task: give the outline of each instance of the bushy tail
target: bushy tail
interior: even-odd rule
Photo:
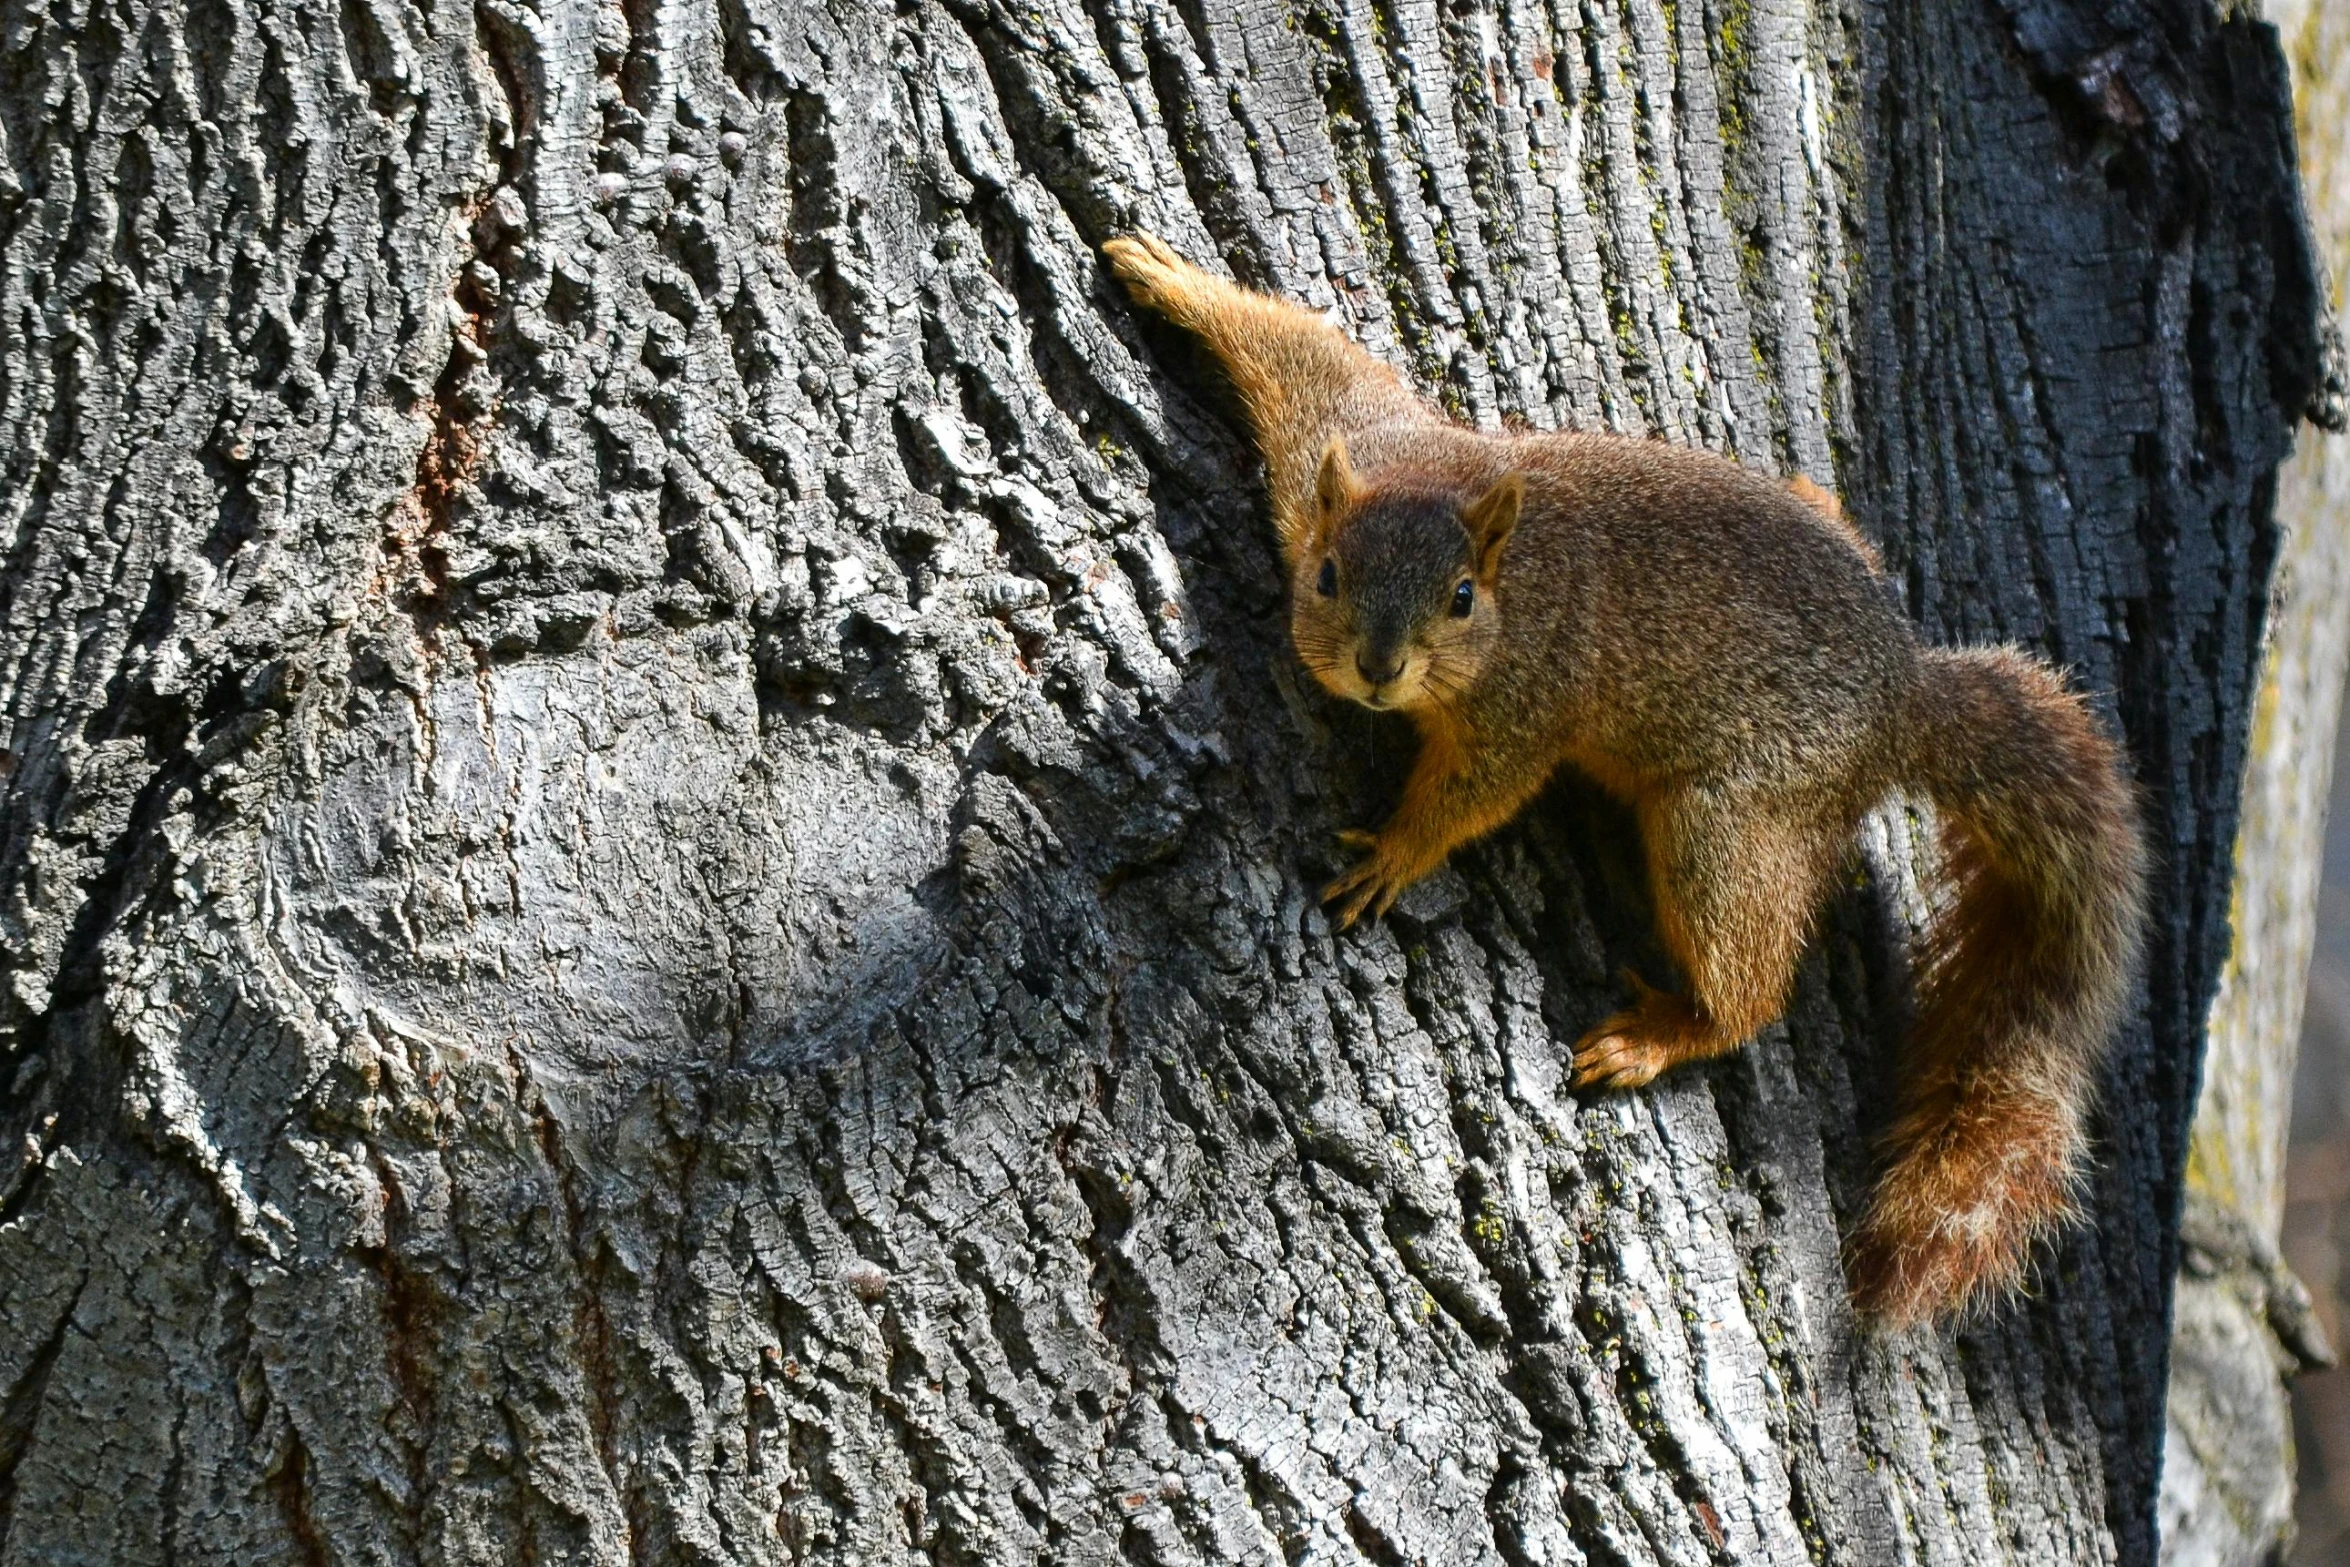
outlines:
[[[2014,649],[1929,650],[1907,758],[1908,779],[1930,795],[1942,816],[1948,897],[1939,900],[1919,966],[1918,1019],[1884,1174],[1850,1250],[1854,1289],[1860,1306],[1899,1324],[1965,1309],[2019,1283],[2034,1241],[2068,1217],[2083,1161],[2083,1125],[2099,1060],[2115,1029],[2141,950],[2144,858],[2134,799],[2114,743],[2048,666]]]

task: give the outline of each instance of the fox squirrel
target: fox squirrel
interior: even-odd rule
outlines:
[[[2135,802],[2115,745],[2050,667],[2014,647],[1926,648],[1883,591],[1874,554],[1817,485],[1786,486],[1705,452],[1611,434],[1482,434],[1443,420],[1390,370],[1313,312],[1215,278],[1145,233],[1103,247],[1133,299],[1198,337],[1227,371],[1262,452],[1290,590],[1292,641],[1307,670],[1336,696],[1410,716],[1422,742],[1399,807],[1381,830],[1341,835],[1365,856],[1324,890],[1343,926],[1380,913],[1455,848],[1510,820],[1565,762],[1630,804],[1640,825],[1660,935],[1690,987],[1685,998],[1634,981],[1635,1004],[1587,1032],[1574,1052],[1578,1086],[1635,1087],[1676,1065],[1726,1054],[1782,1011],[1808,930],[1865,812],[1901,787],[1922,789],[1939,807],[1950,888],[1921,951],[1917,1019],[1880,1180],[1846,1252],[1856,1302],[1894,1324],[1959,1312],[2018,1285],[2034,1241],[2071,1215],[2096,1067],[2119,1018],[2141,944],[2143,857]]]

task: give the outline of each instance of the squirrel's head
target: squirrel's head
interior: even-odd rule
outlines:
[[[1503,550],[1518,519],[1524,492],[1524,475],[1512,471],[1476,496],[1423,487],[1364,486],[1354,476],[1343,441],[1334,439],[1324,451],[1317,478],[1315,530],[1300,558],[1292,592],[1292,640],[1307,669],[1332,693],[1377,709],[1406,709],[1458,699],[1474,682],[1499,631],[1499,606],[1494,590]]]

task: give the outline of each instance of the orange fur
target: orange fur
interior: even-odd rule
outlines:
[[[1799,473],[1788,479],[1787,487],[1794,496],[1817,513],[1851,544],[1867,561],[1871,570],[1882,571],[1882,561],[1874,545],[1850,521],[1837,497],[1807,476]]]
[[[1912,735],[1907,769],[1944,811],[1945,869],[1956,892],[1927,935],[1903,1112],[1887,1139],[1888,1172],[1850,1248],[1858,1297],[1889,1318],[1908,1321],[2018,1282],[2032,1243],[2068,1217],[2085,1152],[2083,1123],[2097,1064],[2138,959],[2145,860],[2132,797],[2117,749],[2047,667],[2014,649],[1995,648],[1927,653],[1929,679]]]
[[[1263,451],[1290,587],[1292,642],[1319,682],[1338,696],[1411,714],[1422,746],[1400,806],[1380,831],[1344,834],[1366,857],[1324,889],[1342,927],[1388,906],[1457,847],[1510,820],[1563,762],[1633,805],[1643,834],[1659,934],[1690,987],[1679,997],[1634,980],[1636,1002],[1586,1033],[1574,1053],[1578,1086],[1635,1088],[1674,1066],[1728,1053],[1782,1011],[1811,923],[1863,813],[1897,787],[1922,787],[1942,809],[1953,896],[1924,943],[1918,1026],[1882,1179],[1848,1249],[1856,1298],[1893,1323],[1958,1311],[2018,1284],[2032,1245],[2065,1216],[2083,1154],[2082,1119],[2138,953],[2143,872],[2135,809],[2117,749],[2048,667],[2013,649],[1925,650],[1882,592],[1876,555],[1828,491],[1802,476],[1781,485],[1703,452],[1603,435],[1485,435],[1446,424],[1326,320],[1200,272],[1149,235],[1104,246],[1135,298],[1199,335],[1227,370]]]

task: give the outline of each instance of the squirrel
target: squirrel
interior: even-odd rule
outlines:
[[[1584,1034],[1573,1054],[1578,1088],[1637,1088],[1671,1067],[1727,1054],[1782,1012],[1802,949],[1865,813],[1900,790],[1923,792],[1938,808],[1946,882],[1919,951],[1916,1014],[1877,1180],[1844,1254],[1857,1306],[1901,1326],[1980,1309],[2020,1286],[2035,1244],[2073,1216],[2097,1071],[2133,981],[2142,939],[2145,863],[2135,794],[2115,743],[2052,667],[2015,647],[1926,647],[1885,588],[1875,554],[1816,483],[1785,484],[1703,451],[1613,433],[1483,433],[1448,421],[1322,316],[1207,273],[1146,232],[1106,243],[1108,264],[1137,303],[1197,337],[1226,372],[1262,455],[1288,585],[1294,650],[1319,684],[1340,698],[1410,717],[1421,742],[1399,806],[1380,830],[1340,835],[1364,856],[1323,891],[1343,928],[1386,909],[1456,848],[1507,822],[1566,764],[1631,806],[1641,833],[1658,932],[1689,987],[1677,995],[1628,976],[1635,1002]]]

